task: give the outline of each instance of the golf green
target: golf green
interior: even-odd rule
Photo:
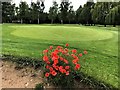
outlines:
[[[113,34],[113,33],[103,30],[97,30],[97,29],[95,30],[91,28],[90,30],[89,28],[89,30],[84,27],[85,28],[77,27],[61,26],[17,26],[13,27],[13,28],[17,29],[11,33],[11,34],[16,36],[29,38],[34,39],[50,40],[67,41],[65,42],[70,41],[86,41],[99,40],[103,40],[107,39],[112,38]]]

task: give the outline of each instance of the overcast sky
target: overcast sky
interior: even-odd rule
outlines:
[[[87,1],[88,0],[68,0],[73,3],[71,4],[74,6],[74,10],[77,10],[80,5],[84,5]],[[53,2],[52,4],[53,0],[45,0],[44,4],[45,2],[45,12],[48,12],[49,11],[49,7],[52,6]],[[12,1],[16,3],[16,5],[20,5],[19,4],[21,0],[14,0]],[[31,0],[23,0],[21,1],[26,1],[29,5],[31,1]],[[54,0],[59,4],[60,4],[61,0]],[[38,0],[33,0],[32,1],[36,2]]]

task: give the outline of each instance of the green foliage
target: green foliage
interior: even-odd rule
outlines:
[[[76,17],[77,23],[80,23],[81,22],[81,18],[80,15],[82,10],[82,6],[80,5],[81,6],[77,9],[76,13]]]
[[[73,6],[70,6],[68,13],[68,17],[67,15],[69,22],[69,24],[75,20],[75,13],[73,9]]]
[[[27,17],[28,15],[28,8],[29,8],[27,3],[25,2],[20,2],[19,7],[19,16],[22,24]]]
[[[41,84],[36,84],[36,86],[34,90],[44,90],[43,84],[39,83]]]
[[[79,18],[80,18],[82,24],[92,24],[91,10],[91,8],[94,3],[92,2],[87,2],[84,6],[80,12]]]
[[[15,10],[14,12],[15,6],[15,4],[12,4],[8,2],[3,2],[2,5],[2,14],[3,18],[2,18],[4,23],[5,22],[11,23],[15,16]]]
[[[106,23],[109,24],[113,24],[114,25],[119,24],[120,20],[119,22],[120,19],[117,17],[120,17],[120,12],[119,14],[120,10],[120,5],[117,6],[111,9],[109,13],[107,14],[106,19]]]
[[[51,6],[49,12],[49,16],[48,16],[51,21],[52,24],[57,17],[58,11],[58,5],[56,1],[54,1],[53,4],[52,8]]]
[[[110,7],[111,4],[108,2],[100,2],[96,4],[95,4],[94,8],[91,10],[92,14],[92,18],[95,24],[96,23],[105,24],[105,18],[109,11]]]
[[[49,10],[49,14],[47,11],[45,14],[44,10],[45,6],[44,7],[44,2],[40,1],[42,2],[37,1],[36,3],[33,2],[32,1],[30,6],[25,2],[20,2],[19,7],[16,7],[15,4],[8,3],[4,2],[2,5],[3,22],[20,22],[21,20],[21,23],[50,23],[50,21],[51,19],[51,23],[71,23],[78,23],[88,25],[97,24],[101,24],[106,26],[106,24],[113,24],[115,27],[116,23],[118,26],[120,23],[120,18],[119,20],[120,15],[119,8],[120,2],[98,2],[94,3],[93,0],[88,1],[84,4],[83,8],[81,5],[75,12],[73,9],[73,5],[72,7],[71,2],[66,1],[65,3],[64,0],[60,3],[60,7],[55,0],[53,3],[53,5]]]
[[[60,7],[59,14],[59,18],[62,24],[63,23],[64,23],[65,20],[66,22],[68,18],[67,18],[69,6],[71,4],[68,2],[61,2],[60,6],[59,9]]]

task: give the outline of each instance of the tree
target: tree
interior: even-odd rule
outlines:
[[[82,6],[80,4],[80,6],[76,11],[76,19],[77,23],[80,23],[81,22],[81,18],[80,15],[82,10]]]
[[[15,20],[17,20],[18,22],[19,18],[19,7],[15,7]]]
[[[81,23],[84,24],[92,24],[92,20],[91,11],[92,5],[95,3],[91,2],[87,2],[82,9],[82,10],[79,17],[81,18]]]
[[[38,24],[40,23],[40,17],[42,22],[42,19],[44,19],[44,15],[43,17],[44,13],[44,11],[43,13],[45,6],[44,7],[44,2],[45,1],[41,0],[41,4],[40,5],[40,1],[38,0],[36,5],[38,5],[36,7],[37,11],[36,9],[37,14]]]
[[[68,15],[68,11],[70,3],[66,1],[62,1],[59,8],[59,18],[61,22],[62,23],[66,22],[68,20],[67,15]]]
[[[73,9],[73,6],[70,6],[68,13],[68,20],[70,25],[71,21],[74,21],[75,19],[75,13]]]
[[[3,15],[2,19],[4,19],[1,21],[11,23],[15,16],[15,4],[11,4],[10,2],[2,2],[2,17]]]
[[[120,14],[120,5],[117,6],[111,9],[109,13],[107,14],[106,19],[107,20],[105,20],[107,24],[113,24],[114,28],[116,25],[116,24],[120,24],[120,20],[119,22],[120,18],[119,20]]]
[[[106,16],[109,12],[111,6],[110,2],[97,2],[94,7],[95,8],[91,9],[92,17],[92,21],[93,19],[94,23],[104,24],[106,27],[105,18]]]
[[[27,19],[28,13],[29,8],[27,3],[25,2],[20,2],[19,7],[19,14],[21,21],[21,25],[23,22],[24,20],[25,22],[26,17]]]
[[[53,5],[54,6],[50,7],[49,14],[49,18],[51,21],[51,23],[53,23],[57,16],[58,12],[58,5],[56,1],[55,2],[54,0]]]

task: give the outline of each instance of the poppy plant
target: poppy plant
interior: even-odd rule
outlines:
[[[61,79],[62,75],[64,77],[70,77],[70,80],[74,78],[72,77],[74,77],[72,73],[77,71],[80,70],[81,66],[80,62],[79,62],[81,57],[84,57],[82,56],[88,53],[85,49],[82,55],[82,53],[78,54],[77,52],[79,52],[75,49],[71,49],[73,50],[68,49],[69,45],[68,42],[65,46],[65,48],[64,48],[61,46],[57,46],[56,48],[52,46],[48,47],[50,48],[43,51],[43,61],[45,65],[44,74],[45,72],[45,77],[49,79],[50,80],[53,79],[54,82],[58,83],[59,80],[56,80],[59,79],[61,80],[62,78]],[[67,82],[68,83],[66,79],[64,82]],[[60,81],[60,83],[63,82],[63,81]],[[50,79],[48,78],[52,78]]]

